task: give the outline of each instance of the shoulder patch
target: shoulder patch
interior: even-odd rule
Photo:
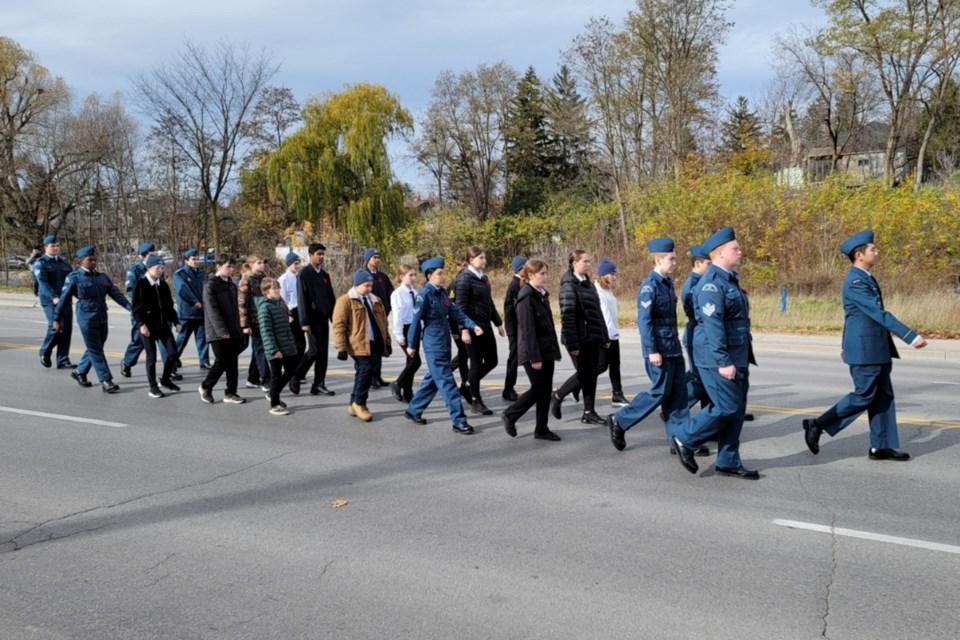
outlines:
[[[649,285],[644,285],[640,290],[641,293],[649,292],[653,292],[653,287]]]
[[[712,283],[705,283],[701,289],[701,291],[708,292],[718,292],[718,289],[716,285]]]
[[[857,278],[851,282],[851,285],[853,285],[857,284],[861,282],[861,279]]]
[[[702,312],[708,317],[710,317],[714,314],[716,310],[716,306],[712,303],[707,303],[701,307]]]

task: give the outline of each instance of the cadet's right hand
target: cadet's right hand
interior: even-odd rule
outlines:
[[[718,368],[718,373],[724,378],[728,380],[734,380],[736,376],[736,365],[728,365],[730,366],[722,367]]]
[[[342,361],[346,361],[348,357],[348,355],[346,351],[341,351],[337,353],[337,359]]]
[[[914,348],[919,349],[924,348],[928,344],[926,340],[921,336],[918,337],[920,338],[913,343]]]

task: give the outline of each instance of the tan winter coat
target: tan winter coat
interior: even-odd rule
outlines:
[[[351,288],[348,292],[338,298],[334,307],[332,322],[334,347],[337,352],[346,352],[352,356],[371,356],[371,348],[367,327],[368,317],[366,309],[360,297],[355,288]],[[373,313],[384,341],[384,352],[380,355],[387,356],[391,353],[391,342],[387,324],[385,309],[381,300],[372,293],[367,296],[372,300]]]

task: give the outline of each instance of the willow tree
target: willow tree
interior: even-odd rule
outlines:
[[[358,84],[346,87],[342,93],[326,95],[309,101],[304,108],[304,127],[288,137],[268,159],[269,185],[272,197],[285,203],[298,219],[318,223],[325,218],[338,230],[366,244],[390,246],[390,238],[407,220],[401,185],[392,172],[388,151],[388,139],[412,132],[413,120],[409,112],[401,106],[398,98],[379,85]]]

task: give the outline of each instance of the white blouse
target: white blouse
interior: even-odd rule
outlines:
[[[398,340],[402,339],[406,341],[403,331],[403,326],[411,324],[414,314],[415,299],[417,292],[411,287],[401,284],[392,292],[390,301],[391,305],[391,330],[394,340]]]

